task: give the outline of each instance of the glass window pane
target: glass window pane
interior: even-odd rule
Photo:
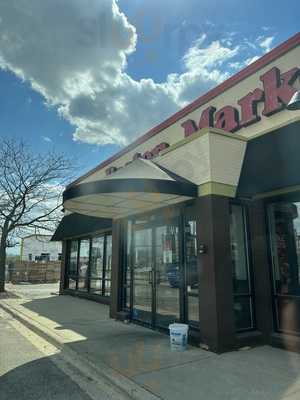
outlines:
[[[300,274],[299,270],[300,244],[300,219],[299,214],[300,206],[300,202],[279,202],[269,206],[269,227],[271,238],[271,243],[273,266],[273,273],[274,291],[276,295],[274,300],[275,306],[277,330],[288,333],[300,333]]]
[[[156,283],[156,322],[159,327],[168,327],[169,324],[180,319],[180,288],[182,284],[182,267],[179,261],[179,228],[176,223],[160,226],[155,229],[155,242],[156,246],[155,251]]]
[[[130,307],[131,295],[131,264],[132,256],[131,252],[132,244],[132,221],[128,221],[127,228],[127,237],[126,256],[124,264],[123,277],[123,284],[124,288],[123,293],[123,305],[125,309],[129,309]]]
[[[76,276],[77,274],[77,265],[78,247],[78,241],[76,240],[77,241],[72,241],[70,242],[69,253],[69,263],[68,274],[71,275]]]
[[[69,277],[68,282],[68,287],[69,289],[76,290],[76,278]]]
[[[104,296],[108,296],[108,297],[110,296],[111,286],[111,282],[110,280],[106,280],[105,283],[105,285]]]
[[[151,279],[152,263],[153,260],[152,255],[152,228],[147,228],[145,229],[135,229],[133,233],[134,241],[133,239],[134,244],[133,255],[132,254],[133,264],[134,285],[133,292],[133,318],[149,323],[151,321],[152,301],[152,287],[150,283]]]
[[[246,294],[250,293],[250,283],[248,271],[248,266],[246,237],[245,230],[244,211],[242,206],[238,205],[231,205],[231,223],[230,228],[231,244],[231,248],[233,272],[233,290],[235,294]]]
[[[278,330],[287,333],[295,333],[299,334],[300,330],[300,298],[292,296],[290,297],[280,297],[282,296],[276,298],[276,308],[277,324]]]
[[[192,220],[186,223],[185,228],[185,236],[186,258],[186,282],[187,288],[188,316],[188,320],[193,323],[194,322],[199,323],[199,279],[197,257],[197,242],[196,221]]]
[[[194,323],[199,324],[199,294],[198,289],[196,289],[188,288],[188,318],[189,322],[193,324]]]
[[[124,293],[125,291],[124,295],[125,299],[124,297],[124,306],[129,309],[130,307],[130,302],[131,288],[132,287],[128,286],[124,288]]]
[[[90,282],[90,292],[93,294],[102,295],[102,280],[100,279],[92,279]]]
[[[296,203],[285,202],[271,205],[270,222],[271,239],[273,258],[273,269],[274,289],[277,294],[290,295],[300,295],[299,263],[300,249],[300,220],[299,215],[300,203]]]
[[[85,278],[78,278],[78,283],[77,290],[86,292],[87,290],[87,279]]]
[[[87,291],[88,287],[88,271],[89,261],[90,245],[90,241],[88,240],[81,240],[80,242],[79,257],[79,266],[78,270],[79,276],[77,289],[83,291]]]
[[[111,278],[111,274],[112,256],[112,236],[110,235],[109,234],[106,238],[106,258],[105,273],[105,277],[106,279],[110,279]]]
[[[239,205],[231,205],[230,224],[231,253],[232,257],[233,288],[234,295],[234,309],[236,328],[237,331],[253,329],[254,327],[253,304],[253,300],[251,290],[251,286],[249,270],[248,247],[246,229],[245,211],[243,206]],[[240,293],[246,296],[239,296]]]
[[[90,243],[90,241],[88,240],[81,240],[80,243],[79,262],[79,271],[78,269],[79,275],[80,277],[85,278],[87,277],[89,261]]]
[[[236,328],[238,331],[241,330],[247,330],[253,328],[252,307],[251,297],[249,296],[241,297],[237,296],[234,300],[234,312],[235,316]]]
[[[91,261],[90,263],[91,273],[91,278],[97,278],[95,277],[102,278],[103,276],[103,265],[104,243],[104,236],[100,237],[94,238],[92,240]]]

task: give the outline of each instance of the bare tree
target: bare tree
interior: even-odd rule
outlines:
[[[52,151],[44,155],[36,154],[27,146],[22,141],[7,139],[0,139],[0,292],[5,291],[5,273],[6,255],[7,249],[15,239],[23,230],[28,229],[38,231],[53,230],[60,216],[61,202],[61,194],[65,181],[71,170],[71,162],[63,155],[58,154]]]

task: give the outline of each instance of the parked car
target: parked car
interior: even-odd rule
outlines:
[[[180,286],[180,284],[182,276],[182,271],[180,271],[180,267],[179,263],[171,263],[166,266],[167,272],[166,272],[170,285],[175,288],[181,287]],[[199,279],[198,274],[197,259],[195,258],[196,259],[192,261],[194,262],[189,262],[186,273],[187,285],[194,287],[198,285]]]

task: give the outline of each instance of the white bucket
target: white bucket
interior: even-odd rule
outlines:
[[[174,351],[182,351],[186,350],[187,346],[188,330],[188,325],[186,324],[175,323],[169,325],[170,335],[170,342],[171,350]]]

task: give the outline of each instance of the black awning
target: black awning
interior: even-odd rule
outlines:
[[[257,194],[274,191],[280,189],[300,185],[300,122],[296,122],[287,126],[261,136],[248,142],[237,193],[238,197],[251,197]]]
[[[82,236],[86,235],[91,234],[98,231],[112,229],[112,221],[111,219],[92,217],[74,213],[63,217],[60,223],[50,241],[59,241],[64,240],[68,238]]]
[[[173,205],[197,197],[198,193],[198,187],[193,183],[185,179],[149,160],[137,159],[110,175],[102,177],[96,180],[72,186],[66,189],[63,195],[64,204],[64,208],[72,212],[95,217],[119,219],[138,213],[142,213],[163,207]]]

